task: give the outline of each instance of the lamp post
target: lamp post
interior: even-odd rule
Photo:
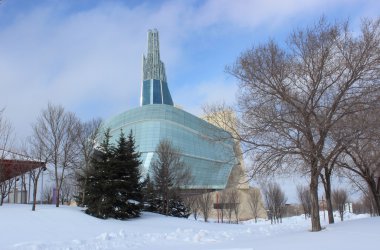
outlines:
[[[321,200],[323,213],[324,218],[324,222],[326,220],[325,217],[325,202],[324,197],[322,194]]]
[[[218,192],[216,192],[216,197],[217,211],[217,218],[218,220],[217,220],[219,224],[219,209],[220,209],[219,198]]]
[[[31,171],[29,171],[29,175],[28,190],[28,194],[27,192],[28,196],[28,200],[27,202],[29,205],[30,201],[30,197],[31,183]]]
[[[44,171],[42,171],[42,175],[41,179],[42,177],[41,182],[41,191],[40,200],[40,204],[43,204],[43,181]]]

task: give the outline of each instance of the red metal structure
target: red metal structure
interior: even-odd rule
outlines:
[[[0,159],[0,182],[2,182],[10,179],[28,172],[31,170],[41,167],[46,167],[46,163],[37,161],[22,160],[6,159]]]

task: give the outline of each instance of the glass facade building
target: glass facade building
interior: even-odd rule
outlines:
[[[235,166],[239,165],[234,149],[235,143],[228,132],[209,123],[181,109],[174,107],[172,98],[168,87],[164,63],[160,59],[158,31],[154,29],[148,31],[148,53],[143,58],[143,79],[141,85],[140,107],[129,110],[112,118],[103,124],[103,128],[109,128],[114,142],[118,139],[121,131],[128,134],[131,130],[136,142],[137,150],[141,153],[142,169],[143,176],[148,172],[156,155],[155,151],[161,140],[165,139],[170,141],[181,153],[181,157],[186,166],[190,169],[193,179],[192,183],[186,189],[223,189],[234,181],[231,177]]]
[[[105,123],[103,127],[111,129],[112,140],[116,141],[121,131],[127,134],[131,131],[136,141],[137,150],[141,153],[141,157],[143,169],[143,174],[146,174],[150,167],[151,163],[155,157],[155,151],[157,146],[162,139],[166,139],[171,141],[174,147],[180,150],[182,159],[185,165],[189,167],[192,174],[193,180],[191,184],[185,188],[192,189],[225,189],[233,167],[238,164],[237,160],[234,154],[234,141],[230,139],[219,140],[222,138],[230,138],[229,133],[187,112],[170,105],[160,104],[153,104],[143,106],[129,110],[114,117]]]

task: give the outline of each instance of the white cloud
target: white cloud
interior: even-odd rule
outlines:
[[[29,128],[29,123],[33,122],[41,109],[45,107],[48,101],[61,104],[70,110],[79,111],[84,102],[91,101],[100,104],[93,109],[104,109],[91,111],[92,116],[107,116],[115,112],[109,109],[114,109],[118,112],[129,107],[137,105],[140,80],[141,64],[141,54],[146,48],[145,24],[133,21],[137,14],[125,8],[115,8],[111,5],[96,8],[83,13],[75,13],[57,21],[54,16],[56,10],[53,6],[38,8],[15,20],[11,26],[0,32],[0,77],[2,85],[2,90],[0,94],[1,106],[6,106],[8,115],[20,133]]]
[[[146,29],[157,27],[160,32],[161,57],[167,66],[169,79],[173,72],[185,66],[191,59],[183,58],[186,42],[193,42],[193,36],[204,37],[215,26],[220,26],[218,32],[227,34],[232,30],[253,35],[257,26],[267,26],[280,25],[282,21],[310,13],[316,9],[321,10],[341,4],[358,2],[353,0],[324,1],[299,1],[295,0],[279,1],[245,1],[209,0],[196,3],[192,1],[168,1],[153,7],[148,2],[134,7],[128,7],[121,2],[109,1],[98,4],[91,8],[74,11],[68,2],[54,1],[41,5],[37,4],[28,9],[15,13],[14,17],[0,27],[0,107],[6,107],[8,116],[20,136],[28,135],[30,125],[48,101],[64,105],[67,109],[75,112],[83,118],[88,118],[100,116],[104,118],[138,105],[141,74],[141,54],[146,52]],[[228,103],[234,99],[236,88],[232,80],[225,80],[225,75],[222,71],[208,75],[209,69],[205,68],[205,78],[199,82],[192,82],[192,86],[182,86],[175,90],[173,99],[183,105],[187,110],[199,113],[202,104],[226,99]],[[8,2],[6,1],[0,6],[2,13],[6,10]],[[191,49],[187,43],[186,49]],[[369,10],[372,5],[365,7]]]
[[[243,28],[254,28],[260,25],[264,25],[268,27],[275,25],[283,25],[283,21],[289,21],[289,18],[306,15],[310,13],[317,16],[326,12],[331,8],[344,4],[349,4],[353,2],[359,2],[356,0],[310,0],[306,1],[298,0],[285,0],[281,1],[275,0],[268,0],[264,1],[258,0],[253,0],[249,1],[245,0],[237,0],[233,1],[225,0],[209,0],[199,8],[194,19],[196,24],[201,27],[205,27],[221,23],[227,25],[232,25]]]

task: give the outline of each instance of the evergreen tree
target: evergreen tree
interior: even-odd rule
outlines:
[[[128,145],[127,149],[128,149],[127,153],[128,159],[128,169],[130,178],[129,179],[129,183],[131,192],[130,199],[133,200],[141,202],[142,200],[142,190],[141,176],[140,167],[141,163],[140,158],[141,154],[136,150],[135,141],[132,134],[131,130],[130,133],[128,137]]]
[[[121,130],[120,136],[117,142],[117,147],[115,148],[114,155],[111,166],[110,179],[112,184],[111,186],[112,192],[111,197],[113,205],[113,209],[110,216],[119,219],[124,219],[136,217],[140,215],[141,208],[140,203],[142,200],[140,177],[140,167],[141,161],[139,160],[140,154],[136,151],[134,139],[131,131],[127,140]]]
[[[91,162],[91,166],[89,170],[89,174],[87,184],[86,182],[84,205],[87,206],[86,213],[99,218],[108,218],[110,213],[112,210],[112,205],[111,201],[110,190],[111,190],[109,177],[111,160],[112,160],[114,148],[110,143],[110,131],[108,128],[104,135],[104,139],[100,145],[97,151],[95,151]]]
[[[155,202],[156,196],[154,188],[154,183],[151,181],[150,176],[148,173],[147,176],[145,180],[144,180],[142,192],[143,194],[143,198],[144,204],[143,209],[146,211],[152,212],[156,212],[158,211],[158,207],[155,207]]]
[[[86,213],[104,219],[108,218],[125,219],[132,218],[140,216],[142,196],[140,177],[140,169],[141,161],[139,160],[140,154],[136,151],[135,142],[131,132],[127,139],[122,131],[117,141],[117,145],[115,148],[110,142],[110,132],[108,128],[104,135],[104,139],[99,148],[94,153],[89,175],[85,190],[86,190],[84,202],[87,207]]]

